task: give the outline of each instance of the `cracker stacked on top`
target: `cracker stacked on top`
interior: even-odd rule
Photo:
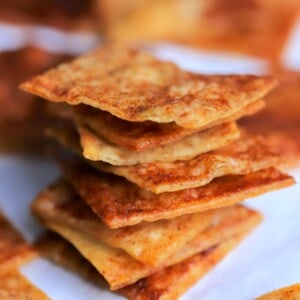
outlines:
[[[258,137],[239,139],[239,130],[235,122],[241,116],[253,114],[264,106],[262,98],[275,86],[273,78],[249,76],[206,76],[185,72],[172,63],[160,61],[145,53],[111,44],[38,76],[22,85],[23,89],[53,102],[66,102],[74,107],[74,128],[53,129],[51,133],[80,158],[61,162],[64,177],[40,193],[33,203],[33,212],[44,225],[61,236],[51,235],[41,240],[38,245],[48,257],[98,283],[104,278],[111,290],[116,290],[131,299],[175,299],[185,291],[226,255],[262,219],[259,213],[241,206],[238,202],[257,195],[293,184],[293,179],[274,168],[280,161],[279,156]]]

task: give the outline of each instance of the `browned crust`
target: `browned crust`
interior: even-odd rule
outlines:
[[[234,237],[228,240],[222,242],[218,245],[198,254],[197,254],[186,260],[173,266],[164,269],[156,273],[149,277],[142,279],[133,285],[124,288],[119,291],[121,294],[132,300],[146,300],[150,299],[157,300],[169,300],[176,299],[190,288],[213,268],[231,251],[237,246],[240,242],[257,224],[259,220],[255,220],[248,228],[241,230],[241,232]]]
[[[129,181],[134,183],[140,187],[156,194],[179,191],[190,188],[194,188],[207,185],[214,179],[220,177],[228,175],[242,175],[279,165],[283,160],[274,149],[268,146],[264,139],[259,137],[250,137],[238,140],[225,147],[206,153],[197,156],[189,160],[184,161],[166,162],[154,162],[129,166],[114,166],[100,162],[94,162],[90,165],[101,171],[106,172],[125,177]]]
[[[85,124],[94,131],[97,135],[101,136],[111,143],[136,151],[144,151],[151,148],[177,141],[189,135],[221,124],[235,121],[244,116],[252,115],[261,110],[265,105],[263,100],[259,100],[246,106],[238,112],[227,118],[224,118],[195,130],[190,130],[180,127],[174,123],[165,123],[165,124],[148,121],[142,122],[129,122],[118,118],[106,112],[95,109],[88,106],[82,105],[74,108],[77,119],[84,124]]]
[[[162,269],[161,268],[176,264],[198,253],[208,249],[222,242],[238,235],[244,234],[250,230],[261,221],[261,215],[258,213],[241,206],[236,206],[229,209],[229,214],[223,217],[218,224],[214,224],[209,228],[203,232],[202,232],[192,241],[182,248],[176,255],[169,258],[168,261],[156,269],[151,268],[144,266],[139,267],[141,270],[132,269],[128,277],[132,277],[132,273],[136,273],[139,277],[136,278],[146,277]],[[65,240],[57,236],[52,234],[48,240],[49,234],[45,237],[38,241],[37,246],[42,255],[59,264],[78,273],[85,278],[97,284],[102,284],[102,279],[88,261],[83,259],[79,252]],[[127,266],[127,271],[130,270],[129,266]],[[112,287],[115,289],[115,285]]]
[[[145,191],[121,178],[100,173],[80,163],[63,166],[63,170],[67,179],[84,200],[107,226],[111,228],[115,228],[137,224],[143,221],[151,222],[161,219],[173,218],[185,214],[194,213],[217,208],[224,207],[267,192],[289,186],[295,183],[293,178],[272,168],[241,176],[227,176],[216,179],[209,184],[203,187],[188,189],[171,193],[163,193],[158,195]]]
[[[21,88],[39,96],[55,102],[66,102],[72,105],[83,103],[108,112],[122,119],[141,122],[147,120],[162,123],[174,122],[185,128],[194,129],[204,126],[219,119],[229,117],[247,105],[263,98],[276,84],[276,80],[270,77],[259,77],[248,75],[229,75],[225,76],[213,75],[209,76],[190,73],[180,70],[175,64],[160,61],[149,55],[135,50],[122,47],[117,44],[109,44],[91,53],[78,58],[70,63],[59,66],[22,84]]]
[[[116,248],[122,249],[135,259],[152,267],[160,265],[170,256],[180,249],[183,245],[192,240],[203,231],[212,224],[216,223],[221,218],[228,215],[232,210],[226,209],[212,210],[207,212],[189,215],[185,215],[167,220],[162,220],[155,222],[142,223],[138,225],[116,229],[108,229],[82,200],[74,192],[65,182],[60,180],[42,191],[32,203],[32,211],[37,218],[43,223],[49,222],[66,226],[85,234],[99,241]],[[239,210],[237,209],[233,211],[238,214]]]

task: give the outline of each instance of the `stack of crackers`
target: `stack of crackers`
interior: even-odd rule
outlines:
[[[240,138],[239,129],[236,122],[242,116],[254,114],[264,106],[263,97],[277,84],[273,78],[242,75],[223,76],[194,74],[180,69],[172,63],[160,61],[148,54],[111,44],[67,63],[59,66],[22,84],[22,89],[53,102],[65,102],[73,107],[73,125],[61,128],[51,128],[50,133],[63,144],[64,148],[72,151],[76,158],[68,156],[60,160],[64,176],[40,193],[34,201],[32,207],[33,212],[40,222],[56,234],[49,233],[37,243],[40,250],[48,257],[100,285],[105,284],[130,299],[176,299],[201,278],[241,241],[262,219],[260,213],[239,204],[242,200],[294,184],[294,179],[274,168],[281,163],[281,158],[258,136]]]

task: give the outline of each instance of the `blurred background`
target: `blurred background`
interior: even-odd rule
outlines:
[[[300,68],[300,0],[126,0],[12,0],[0,1],[0,153],[44,154],[50,143],[44,136],[45,128],[52,122],[56,122],[56,116],[66,110],[18,90],[19,83],[62,62],[67,61],[79,54],[99,46],[103,43],[115,41],[143,48],[162,58],[172,60],[183,67],[192,71],[208,73],[252,73],[263,74],[270,73],[277,77],[280,83],[273,93],[267,98],[267,108],[254,118],[242,120],[246,131],[252,133],[260,132],[289,159],[289,164],[296,165],[300,160],[300,76],[298,72]]]

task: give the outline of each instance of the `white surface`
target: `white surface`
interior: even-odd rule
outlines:
[[[247,201],[247,205],[261,211],[265,216],[265,220],[248,238],[211,272],[187,293],[183,296],[184,300],[194,300],[201,299],[214,300],[218,299],[229,300],[247,300],[273,289],[300,281],[300,220],[299,216],[300,208],[300,186],[296,185],[290,188],[264,195]],[[29,204],[37,192],[58,176],[57,170],[54,164],[48,161],[36,159],[22,159],[14,157],[1,157],[0,162],[0,205],[10,219],[23,233],[30,241],[39,231],[39,227],[34,221],[29,212]],[[122,298],[112,293],[89,284],[73,274],[42,259],[38,259],[23,267],[22,271],[28,278],[49,295],[52,299],[59,300],[70,299],[74,300],[97,299],[113,300]],[[300,180],[300,171],[293,174]]]
[[[248,205],[255,208],[264,213],[265,219],[263,223],[235,250],[220,264],[187,293],[183,296],[184,300],[200,299],[213,300],[244,300],[251,299],[265,292],[300,281],[300,185],[296,186],[247,201]],[[15,225],[21,230],[28,240],[32,241],[39,231],[39,227],[30,215],[29,210],[29,205],[33,197],[44,187],[58,176],[58,171],[54,164],[45,160],[2,156],[0,160],[0,206]],[[42,259],[38,259],[23,267],[22,272],[39,287],[47,293],[51,299],[58,300],[105,299],[110,300],[122,298],[114,294],[91,285],[72,274]],[[260,60],[217,53],[198,52],[169,45],[150,48],[159,57],[175,61],[181,66],[193,71],[209,73],[257,73],[261,74],[267,72],[268,65]],[[75,38],[68,36],[67,43],[62,43],[62,37],[60,33],[50,31],[35,31],[34,41],[51,48],[53,44],[60,44],[56,50],[64,44],[66,50],[76,48],[79,52],[92,46],[95,40],[88,37],[88,42],[83,45]],[[29,42],[16,28],[12,28],[10,34],[4,35],[4,27],[0,25],[0,49],[12,48]],[[295,47],[299,44],[295,37],[288,48],[283,60],[290,64],[294,64],[300,57]],[[8,38],[13,36],[17,39],[8,43],[4,42]],[[295,175],[300,181],[300,169]],[[43,37],[47,33],[47,38]],[[77,48],[73,46],[79,44]]]

